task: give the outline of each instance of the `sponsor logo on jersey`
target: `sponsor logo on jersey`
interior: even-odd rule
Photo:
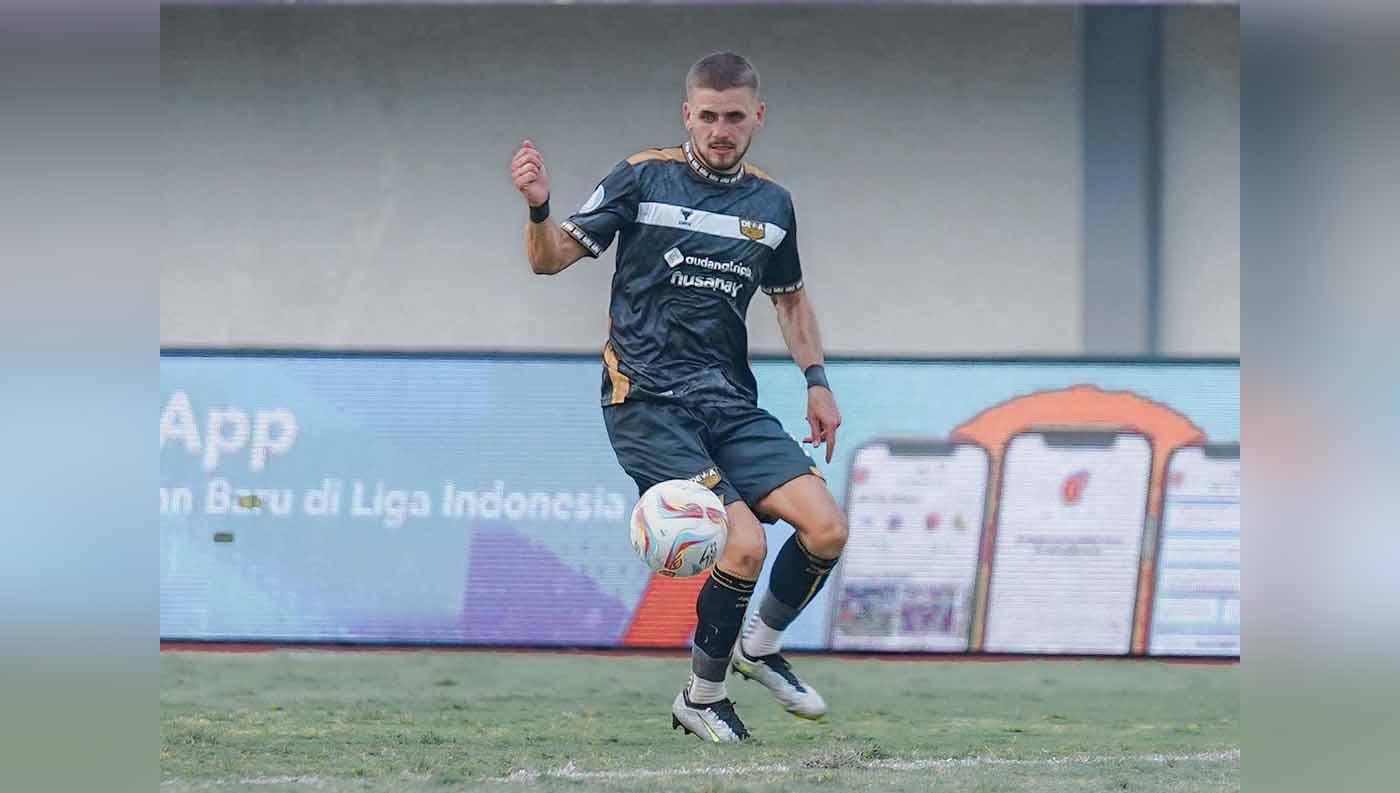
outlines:
[[[766,235],[766,222],[740,218],[739,221],[739,228],[742,235],[750,240],[757,241],[764,239]]]
[[[672,248],[662,255],[669,268],[675,268],[682,264],[699,267],[717,272],[737,275],[751,281],[753,280],[753,269],[740,260],[717,261],[707,257],[698,257],[684,254],[677,248]]]
[[[738,297],[741,289],[741,284],[735,281],[715,276],[697,276],[678,271],[672,273],[670,280],[671,285],[675,286],[697,288],[705,288],[720,291],[732,297]]]
[[[718,272],[738,275],[748,280],[753,280],[752,268],[744,264],[743,260],[716,261],[706,257],[685,256],[684,264],[700,267]]]

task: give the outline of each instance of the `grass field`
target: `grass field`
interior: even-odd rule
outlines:
[[[166,652],[161,656],[162,790],[351,791],[686,791],[714,793],[797,791],[1145,791],[1230,791],[1239,789],[1238,667],[1115,661],[930,662],[796,657],[794,663],[826,696],[832,713],[820,724],[787,716],[757,684],[731,680],[730,692],[757,740],[738,746],[711,746],[670,730],[669,705],[689,666],[685,658],[482,652],[349,653],[310,651],[239,654]]]

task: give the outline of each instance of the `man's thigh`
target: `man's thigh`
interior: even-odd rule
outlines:
[[[783,485],[804,475],[820,473],[810,458],[772,415],[754,405],[709,411],[707,416],[712,443],[711,451],[727,482],[731,483],[745,502],[766,522],[773,522],[775,516],[763,512],[758,506],[769,494]]]

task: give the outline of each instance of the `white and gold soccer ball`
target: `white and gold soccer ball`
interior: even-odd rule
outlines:
[[[696,575],[711,567],[723,552],[727,534],[727,516],[722,502],[718,495],[704,485],[686,480],[668,480],[655,485],[642,494],[631,515],[631,542],[638,555],[654,573],[670,577],[686,577]]]

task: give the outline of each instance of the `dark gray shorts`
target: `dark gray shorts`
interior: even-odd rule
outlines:
[[[733,402],[702,406],[643,400],[631,400],[602,408],[608,433],[619,464],[636,483],[640,493],[659,482],[676,478],[700,482],[715,491],[726,505],[741,500],[757,512],[756,504],[778,487],[808,472],[821,475],[811,460],[775,417],[755,405]]]

